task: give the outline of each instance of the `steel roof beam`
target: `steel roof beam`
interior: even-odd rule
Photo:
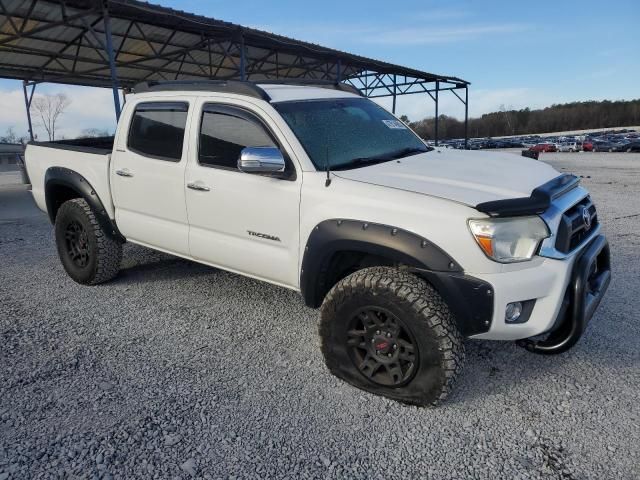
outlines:
[[[7,19],[9,23],[13,29],[18,38],[20,38],[21,34],[21,29],[18,28],[18,27],[13,20],[13,16],[8,13],[4,5],[2,0],[0,0],[0,13],[2,13]]]
[[[76,28],[81,28],[74,25],[70,25],[69,22],[78,19],[82,18],[86,16],[93,15],[97,12],[93,11],[86,11],[88,12],[83,12],[68,18],[65,20],[47,23],[47,24],[40,27],[35,28],[27,32],[28,36],[30,37],[37,33],[41,33],[56,27],[64,26]],[[4,45],[4,44],[18,40],[21,38],[24,38],[24,35],[14,35],[0,40],[0,45]],[[50,39],[45,40],[50,42]]]

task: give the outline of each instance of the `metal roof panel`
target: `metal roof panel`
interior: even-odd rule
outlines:
[[[15,78],[34,81],[61,81],[83,85],[110,86],[111,80],[105,48],[106,41],[104,11],[109,13],[117,71],[121,86],[131,86],[133,81],[142,78],[209,78],[240,78],[240,44],[244,45],[246,74],[251,79],[287,77],[327,78],[331,76],[363,80],[365,72],[374,77],[365,82],[372,92],[385,87],[392,75],[405,76],[405,83],[448,82],[461,89],[469,83],[459,78],[433,74],[364,57],[271,33],[136,0],[78,0],[3,0],[3,6],[7,13],[0,16],[0,70]]]

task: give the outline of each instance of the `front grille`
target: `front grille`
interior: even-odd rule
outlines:
[[[565,253],[569,253],[582,244],[582,243],[598,225],[598,221],[596,207],[588,196],[570,208],[563,214],[559,225],[558,230],[555,248],[560,252]],[[590,221],[590,225],[588,229],[585,221],[584,212],[586,208]]]

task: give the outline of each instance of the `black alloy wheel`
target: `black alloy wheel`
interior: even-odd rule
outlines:
[[[393,267],[381,266],[364,268],[349,275],[336,283],[326,296],[321,308],[320,332],[322,353],[329,371],[357,388],[405,403],[424,406],[437,404],[443,401],[451,390],[457,376],[461,370],[464,357],[464,343],[455,318],[442,298],[428,282],[408,271]]]
[[[55,235],[58,254],[64,269],[71,278],[78,283],[86,285],[95,285],[109,280],[115,277],[118,273],[122,256],[122,242],[114,237],[101,225],[93,211],[85,199],[76,198],[64,202],[57,211],[55,222]]]
[[[72,262],[78,267],[82,268],[86,267],[89,262],[90,258],[88,236],[86,231],[80,223],[76,221],[72,221],[67,224],[65,231],[65,242],[67,254]]]
[[[410,381],[415,374],[417,365],[419,361],[419,353],[417,344],[409,328],[395,315],[388,310],[380,307],[368,306],[357,310],[350,321],[347,343],[349,347],[349,356],[360,373],[376,384],[391,387],[395,387],[403,385]]]

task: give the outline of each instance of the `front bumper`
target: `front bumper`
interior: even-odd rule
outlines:
[[[555,333],[553,341],[557,342],[560,335],[569,336],[568,325],[576,324],[571,337],[573,346],[584,330],[584,327],[595,311],[607,288],[610,280],[609,253],[608,243],[603,235],[597,235],[576,253],[564,259],[557,259],[537,257],[535,266],[521,270],[492,274],[475,275],[480,279],[492,284],[494,292],[494,303],[493,316],[490,329],[486,332],[473,336],[473,338],[495,340],[519,340],[551,332]],[[523,323],[510,324],[505,321],[505,309],[509,302],[534,300],[535,304],[527,321]],[[598,268],[596,278],[593,277],[591,270],[594,265]],[[548,340],[553,340],[550,333]]]
[[[591,241],[587,247],[580,253],[575,263],[571,280],[563,298],[560,310],[549,335],[543,340],[524,339],[518,343],[534,353],[555,354],[565,352],[576,344],[581,337],[602,299],[610,283],[611,278],[610,261],[610,250],[607,240],[602,234]]]

